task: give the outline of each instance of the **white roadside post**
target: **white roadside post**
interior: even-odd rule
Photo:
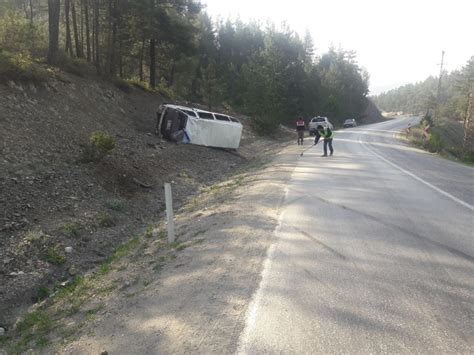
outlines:
[[[173,243],[175,240],[175,235],[174,220],[172,202],[172,192],[170,183],[165,183],[164,187],[165,189],[166,214],[167,218],[168,239],[168,243]]]

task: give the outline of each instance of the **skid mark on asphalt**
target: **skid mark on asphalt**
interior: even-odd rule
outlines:
[[[342,260],[347,261],[348,261],[353,265],[354,269],[358,270],[359,272],[363,273],[364,271],[363,269],[359,267],[355,261],[350,259],[343,254],[326,244],[321,241],[315,237],[306,232],[295,227],[292,228],[294,229],[309,239],[316,243]]]
[[[300,200],[305,198],[305,196],[301,196],[296,198],[295,198],[291,200],[285,202],[284,205],[286,207],[291,205],[299,201]]]
[[[402,232],[405,234],[424,241],[429,243],[439,248],[449,252],[466,260],[474,263],[474,256],[471,255],[457,249],[448,246],[442,243],[433,240],[428,237],[422,235],[405,228],[399,225],[393,224],[375,217],[369,214],[356,210],[344,205],[338,204],[328,200],[316,195],[310,194],[306,194],[306,198],[311,198],[319,201],[323,203],[338,207],[357,215],[362,216],[374,222],[385,226]],[[303,232],[302,231],[298,229],[299,232]]]
[[[347,257],[344,255],[340,253],[328,245],[319,240],[315,237],[306,232],[301,230],[297,228],[293,228],[303,235],[322,247],[325,250],[330,252],[336,256],[344,260],[347,260]]]
[[[300,265],[293,261],[293,257],[279,247],[277,245],[275,248],[275,253],[278,253],[277,252],[285,257],[289,266],[296,270],[300,270],[304,271],[307,275],[319,283],[324,287],[326,288],[335,295],[339,295],[341,293],[337,289],[321,279],[321,278],[317,276],[317,274]]]
[[[372,221],[390,228],[395,229],[404,233],[405,234],[424,241],[429,243],[441,249],[445,250],[470,262],[474,262],[474,256],[468,254],[454,248],[448,246],[439,242],[433,240],[427,237],[402,227],[398,225],[383,221],[373,216],[357,210],[351,208],[344,205],[340,205],[315,195],[310,196],[324,203],[333,205],[348,211],[357,215],[362,216]]]

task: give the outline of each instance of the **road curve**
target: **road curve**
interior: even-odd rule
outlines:
[[[474,353],[474,245],[473,241],[474,219],[474,169],[442,159],[399,142],[393,137],[413,119],[405,118],[336,132],[334,143],[335,155],[329,158],[320,158],[322,147],[316,146],[300,157],[287,188],[285,201],[276,232],[276,241],[269,250],[260,285],[249,308],[245,329],[240,338],[238,353],[282,352],[313,353],[438,353],[443,352]]]

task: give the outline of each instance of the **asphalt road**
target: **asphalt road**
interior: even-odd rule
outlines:
[[[322,146],[314,147],[301,157],[288,185],[284,207],[276,231],[277,240],[269,250],[259,289],[254,295],[247,317],[245,329],[240,338],[239,353],[276,352],[323,353],[474,353],[474,169],[448,161],[410,147],[393,138],[411,119],[406,118],[337,132],[334,140],[335,156],[327,158],[321,158]]]

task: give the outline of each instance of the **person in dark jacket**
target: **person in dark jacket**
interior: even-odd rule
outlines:
[[[298,145],[303,145],[304,136],[305,128],[305,121],[301,117],[297,120],[296,124],[296,128],[298,136]]]
[[[327,157],[327,148],[329,145],[330,155],[332,156],[334,151],[332,145],[333,138],[333,134],[332,130],[328,127],[324,128],[323,126],[319,125],[316,130],[315,145],[318,143],[321,137],[324,139],[324,153],[321,157]]]

